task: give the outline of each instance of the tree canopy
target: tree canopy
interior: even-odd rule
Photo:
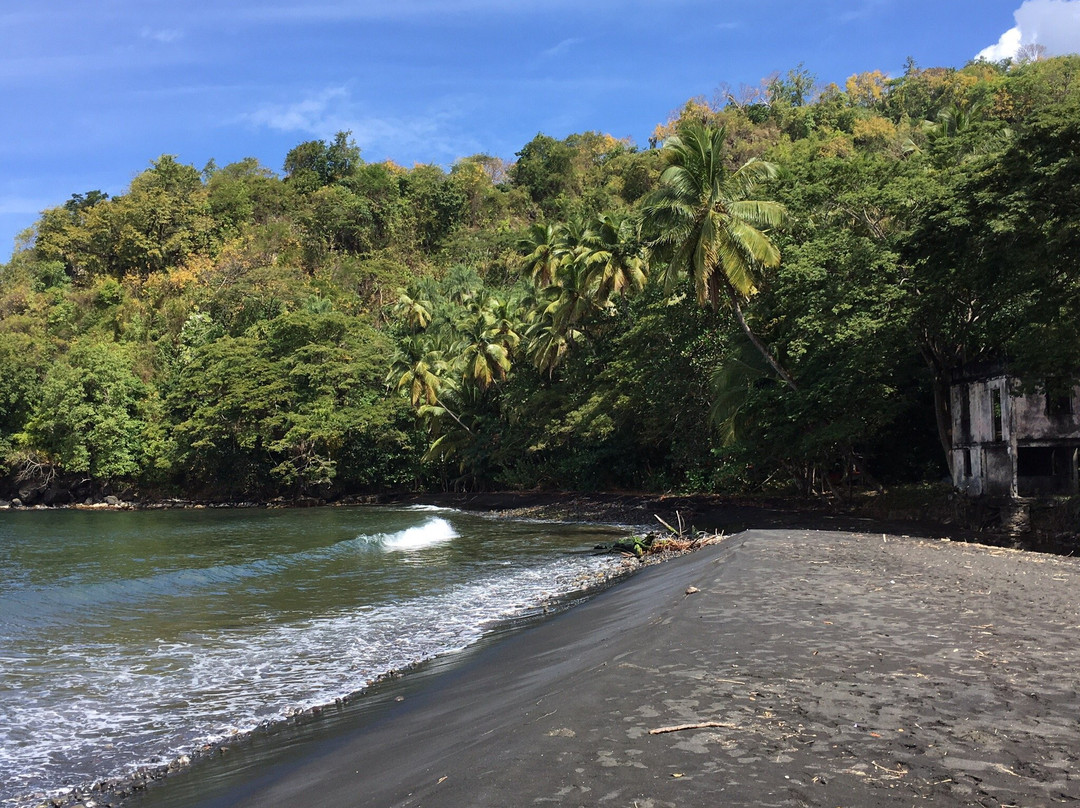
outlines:
[[[1025,383],[1076,378],[1080,354],[1080,56],[923,69],[911,62],[898,78],[872,70],[823,87],[803,65],[740,91],[720,90],[714,102],[691,98],[657,129],[648,149],[596,132],[532,138],[509,163],[486,153],[464,157],[449,167],[365,161],[350,132],[299,144],[286,154],[280,174],[252,159],[198,169],[166,154],[155,160],[119,195],[86,190],[45,211],[0,275],[0,454],[9,472],[6,491],[43,490],[61,477],[105,488],[227,496],[329,496],[403,486],[459,488],[534,487],[733,491],[772,488],[834,494],[839,481],[891,482],[942,477],[951,440],[948,384],[966,364],[1004,360]]]

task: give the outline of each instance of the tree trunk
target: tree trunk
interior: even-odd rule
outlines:
[[[930,349],[923,347],[921,351],[925,360],[933,373],[933,387],[935,418],[939,440],[943,450],[951,479],[954,479],[954,461],[952,451],[951,415],[948,374],[945,370],[942,363],[938,361]]]
[[[472,430],[464,424],[458,416],[438,398],[436,398],[436,404],[444,409],[467,433],[472,434]]]
[[[791,390],[798,392],[799,388],[792,376],[784,369],[769,350],[753,332],[749,326],[742,311],[738,298],[738,293],[726,282],[725,287],[729,301],[738,323],[746,336]]]

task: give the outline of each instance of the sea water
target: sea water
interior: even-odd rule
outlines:
[[[497,624],[530,614],[578,589],[619,562],[587,551],[620,535],[613,528],[509,520],[434,508],[355,507],[294,510],[196,510],[113,512],[72,510],[0,512],[0,804],[16,806],[152,766],[360,691],[384,674],[471,645]]]

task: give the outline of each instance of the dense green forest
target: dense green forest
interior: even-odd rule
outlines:
[[[1031,381],[1074,373],[1080,360],[1080,56],[924,70],[912,62],[898,79],[874,71],[823,87],[802,66],[740,93],[692,100],[656,130],[647,149],[592,131],[557,140],[539,133],[508,163],[486,154],[463,158],[450,167],[365,162],[349,132],[292,148],[279,174],[253,160],[199,169],[162,155],[118,197],[87,191],[44,213],[0,272],[0,454],[7,466],[6,494],[60,502],[106,492],[222,497],[331,496],[391,488],[503,489],[532,488],[692,491],[830,490],[855,478],[872,484],[943,478],[947,471],[949,375],[964,363],[1000,358]]]

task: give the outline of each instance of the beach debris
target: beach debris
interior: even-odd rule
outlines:
[[[694,594],[700,592],[700,589],[694,586],[690,586],[685,590],[685,594],[688,595]]]
[[[677,555],[718,543],[727,537],[722,531],[713,534],[697,531],[692,527],[687,533],[680,516],[678,528],[673,527],[658,516],[656,517],[669,532],[665,534],[661,532],[648,534],[641,536],[631,536],[614,542],[595,545],[594,550],[600,553],[619,553],[626,557],[634,557],[642,561],[647,556]]]
[[[654,516],[660,524],[664,526],[674,538],[681,541],[687,538],[686,527],[680,512],[676,510],[676,517],[677,527],[673,526],[655,513]],[[690,526],[688,537],[692,541],[697,532],[693,526]]]
[[[711,728],[742,729],[738,725],[730,723],[714,721],[708,721],[695,723],[671,726],[649,729],[649,735],[655,735],[695,729]]]
[[[677,533],[676,529],[662,520],[659,513],[653,513],[652,515],[657,517],[657,521],[662,525],[668,529],[672,531],[672,533]]]
[[[910,771],[903,763],[898,763],[896,769],[891,769],[878,763],[875,761],[871,761],[872,765],[877,769],[886,773],[898,779],[906,775]]]

